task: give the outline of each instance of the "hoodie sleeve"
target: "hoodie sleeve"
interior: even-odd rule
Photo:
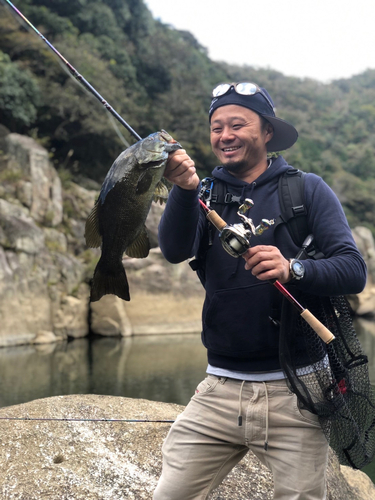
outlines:
[[[319,177],[309,173],[306,179],[305,196],[308,212],[308,223],[314,236],[314,241],[319,250],[326,256],[319,260],[305,260],[305,277],[295,285],[303,291],[319,295],[342,295],[360,293],[366,284],[366,265],[356,245],[340,202],[329,186]]]
[[[200,238],[203,233],[205,222],[205,218],[198,201],[198,195],[201,187],[200,184],[196,190],[185,190],[177,186],[173,187],[169,195],[165,210],[160,221],[158,234],[160,247],[165,259],[172,263],[179,263],[194,256],[198,249]]]

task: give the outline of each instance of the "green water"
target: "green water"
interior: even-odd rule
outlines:
[[[371,479],[375,484],[375,459],[373,462],[362,469],[362,471],[366,473]]]
[[[51,396],[73,394],[100,394],[139,398],[186,405],[200,380],[205,376],[206,363],[206,353],[200,342],[200,335],[177,335],[124,338],[108,338],[102,337],[78,339],[69,342],[50,345],[9,347],[0,349],[0,407],[18,404],[37,399]]]

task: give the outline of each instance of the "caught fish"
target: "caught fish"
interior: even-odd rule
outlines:
[[[129,287],[125,271],[122,262],[124,251],[129,257],[144,258],[149,254],[150,246],[145,223],[152,201],[166,201],[169,191],[162,179],[169,153],[181,148],[180,144],[174,141],[168,133],[163,130],[152,134],[123,151],[115,161],[107,174],[94,207],[87,219],[85,229],[85,237],[87,246],[93,248],[101,246],[101,256],[94,272],[91,289],[90,301],[97,301],[105,294],[113,294],[125,300],[130,301]]]

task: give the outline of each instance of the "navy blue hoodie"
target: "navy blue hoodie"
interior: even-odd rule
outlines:
[[[280,307],[282,296],[267,282],[259,280],[244,268],[244,260],[233,258],[222,247],[216,230],[213,243],[207,252],[205,271],[205,284],[206,296],[202,314],[202,340],[208,352],[208,360],[211,365],[232,370],[247,371],[272,371],[280,368],[278,356],[279,330],[269,318]],[[322,296],[358,293],[364,288],[366,280],[366,266],[356,246],[342,208],[336,196],[320,177],[307,173],[305,180],[305,201],[310,232],[314,234],[314,243],[324,255],[325,259],[304,261],[305,277],[294,285],[302,291]],[[199,189],[190,191],[174,186],[170,194],[159,228],[159,241],[162,252],[169,262],[178,263],[196,255],[202,236],[207,229],[207,221],[198,201]],[[227,183],[232,194],[253,200],[254,205],[248,214],[257,226],[262,219],[276,219],[280,214],[278,187],[279,176],[290,167],[280,155],[266,171],[250,184],[236,178],[223,167],[216,167],[212,176]],[[273,226],[260,236],[251,238],[251,245],[273,245],[278,247],[286,259],[295,257],[299,249],[293,242],[286,227],[282,225],[277,228],[277,237]],[[238,223],[237,206],[227,205],[220,216],[229,224]]]

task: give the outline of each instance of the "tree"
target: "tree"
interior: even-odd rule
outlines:
[[[0,122],[11,130],[24,131],[35,122],[37,115],[37,109],[40,102],[40,91],[36,80],[29,71],[23,69],[16,63],[12,63],[8,55],[0,51]]]

